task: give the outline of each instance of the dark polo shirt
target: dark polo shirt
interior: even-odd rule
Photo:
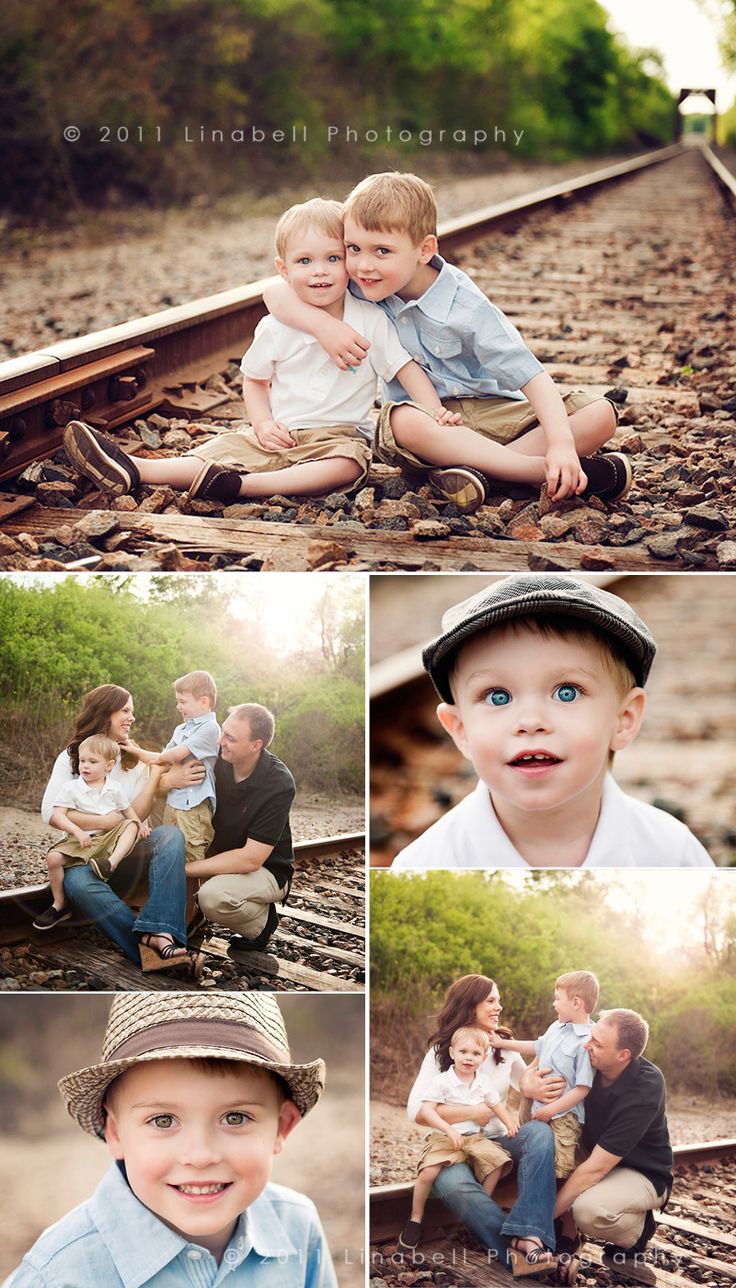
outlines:
[[[641,1056],[631,1062],[620,1076],[607,1087],[603,1085],[600,1073],[596,1072],[591,1090],[584,1103],[585,1113],[582,1142],[589,1153],[597,1145],[608,1152],[621,1157],[621,1164],[645,1175],[652,1183],[659,1196],[672,1186],[673,1156],[665,1113],[666,1088],[663,1075],[657,1067]]]
[[[274,847],[263,866],[272,873],[282,888],[293,874],[294,855],[289,816],[296,790],[294,780],[288,768],[275,756],[264,748],[252,773],[243,781],[235,783],[232,765],[218,756],[215,766],[216,807],[213,819],[214,837],[208,853],[215,854],[243,847],[249,839]]]

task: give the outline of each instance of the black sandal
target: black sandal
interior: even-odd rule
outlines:
[[[139,949],[141,964],[141,968],[144,973],[173,969],[185,964],[194,973],[193,964],[190,954],[180,952],[178,947],[172,940],[162,948],[158,948],[151,943],[152,933],[147,933],[140,938]]]
[[[509,1252],[513,1277],[533,1277],[553,1273],[557,1270],[557,1259],[544,1244],[533,1236],[516,1236],[512,1241]],[[518,1247],[518,1242],[533,1242],[535,1246],[525,1252]]]

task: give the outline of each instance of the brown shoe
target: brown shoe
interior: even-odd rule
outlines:
[[[486,482],[483,475],[472,467],[459,466],[455,467],[443,467],[432,470],[426,478],[435,493],[456,505],[461,513],[472,513],[485,503],[486,495]]]
[[[238,499],[240,492],[241,474],[237,471],[212,462],[205,461],[195,478],[188,492],[188,500],[218,501],[227,505],[233,503]]]
[[[605,501],[621,500],[628,494],[633,482],[632,468],[627,456],[616,452],[610,452],[591,457],[580,457],[580,463],[588,478],[588,483],[581,495],[584,500],[596,496]]]

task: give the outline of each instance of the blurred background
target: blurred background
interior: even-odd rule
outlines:
[[[84,996],[0,996],[0,1197],[4,1234],[0,1254],[0,1277],[5,1278],[44,1229],[91,1195],[111,1161],[106,1145],[81,1130],[67,1114],[56,1089],[57,1080],[66,1073],[98,1062],[111,998],[103,994]],[[345,1288],[357,1288],[365,1282],[361,1258],[364,1234],[364,1008],[363,997],[292,995],[279,998],[295,1063],[323,1057],[327,1064],[326,1089],[319,1103],[296,1128],[283,1152],[274,1159],[273,1181],[307,1193],[317,1206],[333,1256],[339,1282]]]
[[[581,574],[582,578],[623,597],[647,623],[659,649],[646,687],[648,702],[642,730],[633,744],[615,758],[614,777],[628,794],[676,813],[697,835],[718,865],[736,864],[736,806],[733,789],[736,778],[736,668],[732,645],[736,632],[736,577],[732,574],[669,574]],[[371,861],[374,866],[387,866],[396,853],[474,789],[477,780],[471,764],[462,757],[436,720],[437,695],[421,664],[421,646],[440,632],[441,613],[501,577],[479,574],[449,575],[434,574],[430,577],[371,576],[370,649],[371,673]]]
[[[498,984],[504,1009],[501,1021],[520,1039],[536,1039],[555,1018],[552,1005],[555,978],[569,970],[588,969],[598,976],[601,990],[598,1011],[622,1006],[639,1011],[651,1025],[646,1057],[662,1068],[668,1087],[668,1120],[674,1144],[736,1136],[736,886],[729,873],[675,870],[664,873],[556,871],[473,873],[371,874],[371,1092],[372,1182],[385,1183],[409,1180],[423,1131],[407,1121],[404,1107],[447,988],[465,973],[485,974]]]

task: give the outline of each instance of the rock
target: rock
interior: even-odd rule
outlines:
[[[176,546],[172,545],[164,547],[157,552],[160,567],[165,571],[175,572],[192,571],[201,571],[203,565],[196,560],[185,556]]]
[[[395,517],[380,519],[376,517],[375,525],[379,530],[394,531],[408,531],[408,524],[405,518],[397,516]]]
[[[728,540],[718,544],[716,548],[716,556],[720,568],[736,568],[736,540]]]
[[[602,571],[617,568],[616,561],[600,547],[594,547],[594,548],[582,554],[580,560],[580,565],[581,569],[589,571]]]
[[[625,404],[628,396],[628,388],[616,387],[605,391],[604,396],[606,399],[619,405]]]
[[[26,552],[30,554],[38,554],[39,550],[38,544],[31,534],[23,532],[18,534],[15,539],[19,547]],[[0,536],[0,541],[3,539]]]
[[[36,491],[36,500],[41,504],[47,507],[58,507],[68,508],[72,505],[77,492],[74,484],[70,482],[41,482]]]
[[[411,534],[415,539],[420,540],[441,539],[449,536],[452,530],[450,526],[438,520],[428,519],[419,519],[411,526]]]
[[[151,428],[144,422],[136,422],[140,426],[139,433],[142,443],[147,447],[154,450],[159,449],[162,444],[161,436],[157,430]]]
[[[564,514],[559,514],[552,512],[543,516],[540,521],[540,525],[544,540],[559,540],[570,532],[575,525],[576,519],[575,512]]]
[[[192,446],[190,437],[188,432],[183,430],[173,429],[163,435],[162,444],[168,448],[178,452],[188,452]]]
[[[29,491],[35,489],[44,479],[44,466],[43,462],[32,462],[19,477],[18,484],[21,491]]]
[[[399,518],[410,521],[421,518],[419,508],[403,499],[398,500],[384,499],[380,503],[375,512],[375,517],[379,524],[381,520]]]
[[[607,527],[606,517],[593,511],[586,511],[577,514],[574,529],[574,534],[577,540],[586,545],[596,545],[602,539]]]
[[[114,498],[110,503],[110,509],[117,512],[132,512],[138,509],[138,504],[134,498],[129,495]]]
[[[629,434],[620,441],[615,444],[615,449],[626,454],[638,454],[644,452],[644,444],[640,434]]]
[[[227,518],[233,520],[241,520],[258,518],[264,515],[265,507],[263,503],[249,502],[239,502],[239,503],[226,507],[224,513]]]
[[[678,543],[682,538],[682,532],[671,532],[664,534],[648,537],[645,542],[646,547],[655,558],[666,560],[676,557],[678,553]]]
[[[684,516],[684,521],[698,527],[713,531],[722,531],[728,528],[728,523],[724,516],[714,508],[706,504],[701,504],[687,511]]]
[[[354,499],[353,506],[355,513],[361,516],[369,512],[372,513],[375,507],[375,488],[371,487],[365,487],[356,494]]]
[[[94,510],[87,514],[74,525],[74,531],[75,539],[84,538],[91,540],[99,539],[119,530],[119,522],[114,514]]]
[[[179,494],[169,486],[164,485],[155,489],[151,494],[147,496],[139,503],[138,508],[139,512],[153,514],[160,513],[170,505],[175,505]]]
[[[336,492],[329,495],[323,499],[322,504],[327,511],[333,513],[337,511],[346,509],[351,504],[348,497],[345,493]]]
[[[147,424],[151,429],[164,431],[169,429],[170,425],[169,420],[159,414],[155,413],[147,417]]]
[[[345,563],[348,557],[343,547],[335,542],[318,538],[315,538],[308,543],[306,556],[308,567],[313,568],[320,567],[328,563]]]
[[[15,539],[0,532],[0,556],[19,554],[19,540]]]
[[[513,519],[506,527],[506,535],[516,540],[533,541],[539,541],[544,539],[544,533],[539,523],[525,511]]]
[[[722,407],[722,402],[720,398],[710,393],[702,393],[699,398],[699,407],[701,414],[710,411],[720,410]]]
[[[390,500],[399,500],[409,488],[408,484],[400,474],[383,480],[381,484],[381,492],[383,499]]]

